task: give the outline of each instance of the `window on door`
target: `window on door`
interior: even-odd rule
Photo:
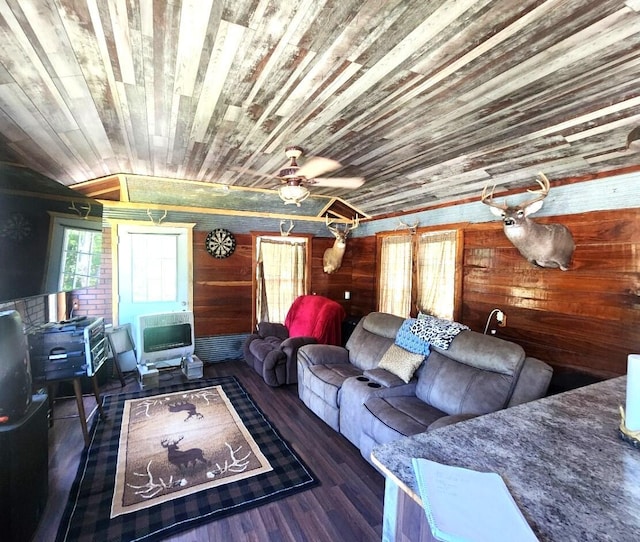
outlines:
[[[113,272],[117,289],[117,296],[114,302],[114,321],[120,324],[131,323],[135,330],[138,315],[173,311],[188,310],[192,307],[193,261],[192,251],[193,243],[193,224],[148,225],[144,223],[114,223],[112,230],[112,246],[114,247]]]
[[[382,235],[378,238],[380,259],[379,272],[378,306],[380,311],[407,317],[420,311],[445,319],[455,319],[457,312],[455,293],[459,278],[456,274],[458,253],[457,249],[460,233],[455,230],[439,231]]]
[[[137,303],[176,301],[178,297],[177,286],[178,235],[152,235],[131,233],[132,268],[137,271],[131,273],[132,289],[132,302]]]
[[[308,250],[309,242],[307,238],[295,237],[257,236],[255,240],[256,244],[256,257],[254,277],[256,281],[255,298],[256,322],[267,322],[284,323],[286,315],[294,300],[301,295],[308,293],[309,261]]]

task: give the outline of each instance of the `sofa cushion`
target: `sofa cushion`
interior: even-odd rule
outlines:
[[[518,379],[509,402],[508,406],[513,406],[540,398],[546,395],[553,373],[553,369],[547,364],[533,357],[526,357]]]
[[[275,349],[279,349],[282,342],[281,338],[274,336],[268,336],[263,338],[265,339],[252,341],[249,345],[249,351],[259,360],[263,360],[269,353]]]
[[[308,387],[313,394],[320,397],[326,403],[332,407],[338,408],[339,404],[338,394],[345,380],[350,377],[360,375],[362,372],[350,364],[330,364],[326,365],[311,365],[306,368],[304,380],[303,384]]]
[[[409,382],[424,359],[423,355],[410,352],[395,344],[391,344],[378,364],[378,368],[387,370],[402,379],[405,383]]]
[[[395,336],[404,319],[394,315],[382,313],[370,313],[359,322],[346,345],[349,352],[349,361],[356,367],[362,371],[375,368],[388,348],[394,341]]]
[[[450,415],[459,414],[474,414],[479,415],[495,411],[506,407],[513,389],[514,379],[512,375],[494,372],[458,362],[434,350],[424,365],[419,375],[416,393],[417,397],[426,403]]]
[[[385,313],[375,312],[366,316],[363,320],[363,328],[370,333],[391,339],[394,339],[400,326],[403,322],[403,319],[397,316]]]
[[[525,353],[521,345],[492,336],[468,330],[459,333],[454,339],[446,350],[433,345],[432,349],[457,361],[482,369],[517,377],[524,361]]]
[[[362,431],[378,443],[382,444],[404,436],[409,436],[424,432],[436,420],[445,415],[445,413],[421,401],[414,396],[395,396],[393,397],[374,397],[367,400],[365,406],[367,412],[363,419]]]

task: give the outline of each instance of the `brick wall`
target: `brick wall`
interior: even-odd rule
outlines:
[[[106,324],[112,323],[112,265],[111,232],[110,227],[103,229],[103,247],[100,274],[99,284],[95,287],[70,292],[67,297],[68,306],[72,308],[74,300],[77,300],[78,305],[78,309],[73,312],[73,316],[80,316],[103,317]]]
[[[11,310],[15,310],[20,314],[26,333],[47,321],[47,309],[46,296],[37,296],[29,298],[6,303],[0,304],[0,312]]]

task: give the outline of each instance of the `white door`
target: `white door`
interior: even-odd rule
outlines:
[[[137,315],[169,311],[190,310],[192,302],[192,231],[190,227],[181,227],[158,225],[151,226],[141,225],[119,224],[117,228],[118,294],[115,310],[116,319],[119,324],[131,323],[135,333]]]

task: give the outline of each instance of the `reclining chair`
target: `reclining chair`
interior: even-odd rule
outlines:
[[[297,382],[297,351],[302,345],[315,343],[341,345],[341,326],[346,314],[341,305],[335,301],[322,296],[312,295],[304,295],[297,298],[290,308],[283,324],[266,322],[259,322],[256,332],[247,337],[243,347],[244,356],[247,363],[262,376],[267,384],[274,387]]]

